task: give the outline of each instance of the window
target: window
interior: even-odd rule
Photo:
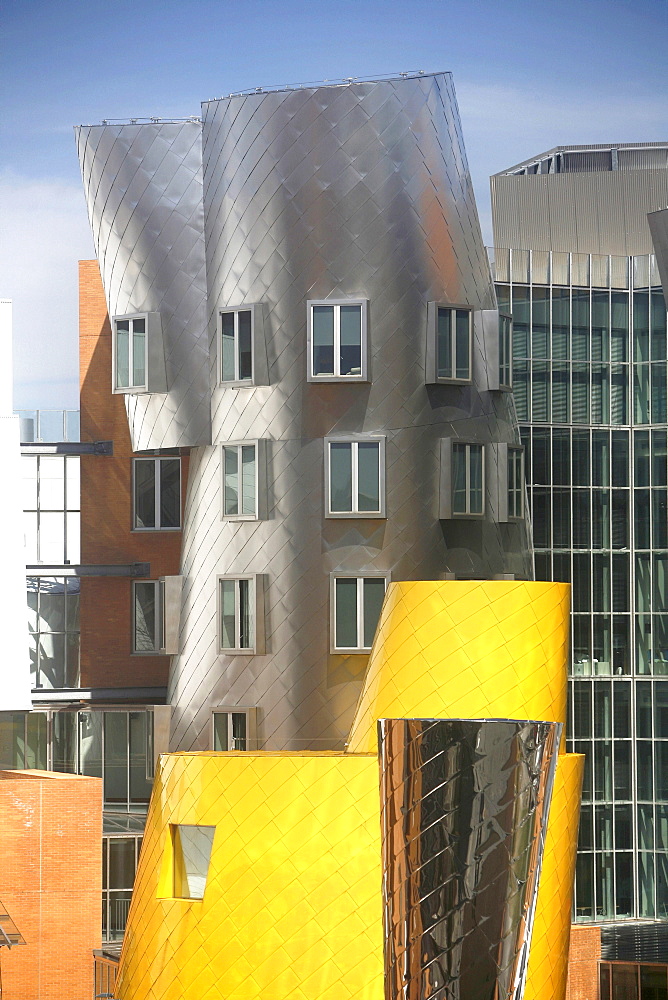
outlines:
[[[27,582],[27,604],[31,669],[31,681],[33,688],[57,689],[78,686],[80,681],[79,670],[80,637],[79,614],[80,580],[75,577],[28,577]]]
[[[162,590],[162,581],[133,581],[133,653],[159,653],[162,649],[164,629],[163,611],[164,605]]]
[[[498,338],[499,364],[499,386],[510,389],[512,386],[512,317],[499,312]]]
[[[177,456],[167,458],[133,458],[134,498],[134,509],[133,526],[134,530],[161,530],[178,529],[180,525],[181,487],[181,471],[180,460]]]
[[[248,520],[258,519],[260,515],[259,506],[260,484],[259,479],[259,442],[226,443],[222,449],[223,503],[222,517],[231,519]]]
[[[452,511],[454,515],[481,515],[484,511],[484,480],[483,461],[484,449],[482,444],[453,442],[452,449]]]
[[[220,708],[213,711],[213,751],[243,751],[255,749],[256,741],[256,708]]]
[[[387,585],[388,579],[386,575],[376,574],[365,576],[337,575],[332,578],[331,615],[331,652],[368,652],[372,645]]]
[[[379,437],[348,440],[331,438],[325,440],[326,517],[385,517],[385,438]]]
[[[322,302],[308,301],[308,381],[367,380],[367,302],[363,300],[331,300]]]
[[[263,588],[261,576],[254,575],[241,577],[224,576],[219,578],[218,602],[219,640],[219,651],[225,653],[238,653],[251,654],[264,652],[264,629]]]
[[[114,390],[147,389],[147,315],[136,315],[114,319],[114,352],[115,356],[114,373]]]
[[[524,474],[524,459],[523,448],[508,447],[507,454],[508,488],[508,519],[523,518]]]
[[[253,310],[249,308],[225,311],[220,314],[221,347],[220,351],[221,365],[220,378],[222,382],[230,383],[253,383]]]
[[[467,382],[471,381],[472,310],[466,307],[447,306],[429,302],[428,312],[427,382]]]
[[[178,824],[171,827],[173,850],[173,897],[185,899],[203,899],[209,867],[215,831],[215,827]]]

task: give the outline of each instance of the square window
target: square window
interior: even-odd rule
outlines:
[[[510,390],[512,386],[512,320],[511,316],[499,312],[498,323],[498,345],[499,367],[499,387]]]
[[[482,515],[484,511],[484,448],[483,444],[457,442],[452,443],[452,515]]]
[[[256,741],[256,708],[218,708],[213,711],[213,738],[212,743],[214,751],[243,751],[255,749]]]
[[[524,453],[522,448],[508,447],[507,455],[508,485],[508,519],[519,519],[523,518],[524,478]]]
[[[354,440],[330,438],[325,440],[326,517],[353,517],[358,518],[385,517],[385,437],[360,438]]]
[[[471,371],[473,312],[469,307],[461,306],[441,305],[437,303],[428,303],[428,334],[426,379],[428,383],[451,383],[471,381]]]
[[[173,897],[184,899],[203,899],[209,868],[215,831],[215,827],[179,824],[171,827],[173,850]]]
[[[388,581],[388,576],[384,574],[370,574],[365,576],[343,575],[336,574],[332,579],[331,610],[331,652],[365,653],[371,649],[383,602]]]
[[[253,383],[253,312],[249,307],[220,312],[220,354],[221,362],[220,381],[228,383]]]
[[[263,442],[254,441],[232,442],[222,445],[222,518],[234,520],[255,520],[261,518],[260,501],[264,491],[263,458]]]
[[[168,530],[180,528],[181,496],[181,466],[179,457],[161,458],[133,458],[133,496],[134,500],[133,523],[133,530]]]
[[[322,302],[308,301],[308,381],[367,381],[368,359],[367,326],[367,300],[327,300]]]
[[[218,578],[218,614],[219,632],[218,637],[219,653],[255,654],[264,652],[264,606],[263,577],[256,575],[248,576],[222,576]]]

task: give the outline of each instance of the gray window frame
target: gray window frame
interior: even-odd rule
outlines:
[[[255,521],[264,519],[266,515],[266,456],[265,440],[260,439],[252,439],[248,440],[235,440],[227,442],[221,445],[221,519],[225,521]],[[226,449],[235,449],[238,456],[242,447],[253,447],[255,452],[254,467],[255,471],[254,510],[253,514],[228,514],[225,510],[225,491],[226,487],[225,478],[225,455]],[[241,469],[240,462],[237,469]]]
[[[350,572],[338,571],[330,574],[330,653],[341,655],[368,655],[372,646],[363,646],[364,629],[363,584],[365,579],[383,579],[385,583],[385,595],[391,579],[390,572],[366,571]],[[356,604],[357,615],[356,622],[356,629],[358,644],[354,647],[337,646],[336,641],[336,582],[341,579],[355,579],[357,583]]]
[[[364,383],[370,381],[369,368],[368,299],[355,297],[346,299],[307,300],[307,381],[315,383]],[[340,365],[340,311],[342,306],[356,306],[360,307],[361,326],[360,374],[352,375],[337,374],[336,370]],[[334,374],[317,375],[314,371],[313,348],[313,308],[320,306],[334,307]]]
[[[178,531],[182,530],[182,465],[180,456],[176,455],[158,455],[160,456],[132,457],[132,532]],[[136,471],[139,463],[154,462],[154,502],[155,526],[139,526],[137,522],[136,499]],[[160,522],[162,486],[162,479],[160,471],[161,464],[168,461],[177,461],[179,466],[178,504],[178,526],[162,526]]]
[[[474,310],[470,305],[445,302],[428,302],[427,313],[426,384],[461,385],[471,384],[473,376],[473,344]],[[456,373],[456,313],[459,311],[468,313],[469,320],[468,327],[468,373],[466,377],[458,377],[454,374],[449,376],[439,375],[438,367],[438,326],[439,314],[440,310],[449,310],[455,321],[451,323],[451,353],[453,360],[452,370]]]
[[[386,519],[386,435],[347,435],[345,436],[329,436],[324,439],[325,507],[325,517],[329,519]],[[378,443],[379,452],[379,509],[375,511],[359,511],[359,490],[355,488],[358,481],[358,457],[360,444]],[[332,498],[331,493],[332,482],[331,469],[331,444],[351,444],[352,480],[352,511],[340,511],[332,510],[331,502]]]
[[[217,320],[217,340],[218,348],[217,371],[217,382],[219,386],[243,388],[263,384],[266,380],[261,377],[259,365],[261,359],[258,341],[262,324],[258,304],[243,304],[238,306],[219,308]],[[239,315],[245,312],[250,312],[251,374],[250,378],[243,379],[239,378]],[[234,351],[235,377],[231,379],[223,379],[223,315],[234,314]]]
[[[244,751],[251,751],[257,749],[257,708],[253,706],[218,706],[212,710],[211,731],[211,747],[213,752]],[[245,748],[232,745],[235,741],[233,734],[233,716],[243,716],[245,720]],[[228,745],[226,748],[216,747],[216,719],[220,716],[227,716],[227,741]]]
[[[149,313],[139,313],[124,314],[112,317],[112,393],[117,394],[127,394],[148,392],[150,380],[149,371],[149,343],[150,321]],[[133,370],[134,352],[132,324],[138,320],[143,320],[145,325],[144,334],[144,381],[141,385],[132,383],[128,386],[119,386],[117,382],[117,359],[118,355],[117,342],[118,330],[116,325],[120,322],[126,322],[130,323],[129,338],[128,364],[129,368],[129,382]]]
[[[216,603],[217,651],[219,655],[256,655],[265,653],[265,608],[264,604],[265,580],[262,574],[243,573],[239,574],[221,574],[216,577]],[[252,643],[247,647],[239,645],[241,619],[240,592],[239,588],[235,586],[235,647],[224,646],[222,642],[222,591],[221,584],[226,581],[233,581],[238,584],[242,581],[250,582],[249,595],[249,614],[251,619]]]

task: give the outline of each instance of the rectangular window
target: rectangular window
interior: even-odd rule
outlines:
[[[139,315],[113,319],[114,339],[114,390],[147,389],[147,315]]]
[[[433,312],[435,328],[429,331],[434,343],[435,364],[433,374],[433,382],[469,382],[471,377],[472,313],[471,309],[445,306],[436,306]],[[428,359],[432,352],[428,351]],[[432,380],[428,372],[428,380]]]
[[[215,831],[215,827],[178,824],[171,826],[173,850],[173,870],[174,876],[173,897],[183,899],[203,899],[209,867]]]
[[[510,390],[512,387],[512,317],[499,312],[499,385]]]
[[[385,517],[385,438],[360,439],[354,440],[325,439],[326,517]]]
[[[367,342],[366,301],[345,300],[321,302],[308,301],[308,381],[367,380]]]
[[[523,518],[524,476],[524,456],[523,449],[519,448],[508,447],[507,455],[508,481],[508,518]]]
[[[243,751],[256,749],[256,708],[220,708],[213,711],[213,751]]]
[[[162,581],[133,581],[133,653],[160,653],[162,648],[164,627],[163,616]]]
[[[254,379],[253,352],[253,342],[254,332],[253,311],[250,307],[220,312],[220,380],[224,383],[243,383],[252,384]]]
[[[243,442],[223,445],[222,452],[223,495],[223,509],[222,514],[223,518],[253,520],[259,517],[258,503],[260,486],[258,472],[258,442]]]
[[[223,653],[238,653],[251,654],[264,652],[263,590],[262,577],[253,575],[241,577],[219,577],[218,605],[219,609],[219,651]]]
[[[367,576],[336,575],[332,579],[331,652],[368,652],[372,645],[383,602],[388,580],[388,576],[375,574]]]
[[[484,511],[484,448],[483,444],[453,442],[452,449],[452,510],[454,515],[482,515]]]
[[[181,493],[181,467],[179,458],[133,458],[134,505],[133,530],[163,530],[178,529],[180,525]]]

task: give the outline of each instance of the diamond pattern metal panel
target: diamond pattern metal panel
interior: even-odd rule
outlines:
[[[362,694],[353,719],[349,743],[350,752],[370,752],[376,748],[376,719],[386,717],[410,717],[531,718],[566,723],[569,588],[567,584],[500,581],[391,583],[382,610]]]
[[[555,723],[490,720],[383,719],[378,723],[381,765],[381,782],[386,995],[389,1000],[502,1000],[518,1000],[522,997],[548,809],[561,726]]]
[[[116,990],[121,1000],[261,1000],[383,1000],[380,835],[378,823],[378,764],[375,756],[238,754],[165,755],[156,780],[124,944]],[[170,824],[215,825],[216,830],[203,900],[174,899]]]
[[[427,301],[461,302],[478,309],[494,307],[494,294],[473,200],[451,80],[448,74],[424,78],[239,96],[203,105],[204,202],[213,446],[193,455],[184,528],[182,652],[173,662],[170,696],[174,709],[173,747],[185,749],[207,748],[211,707],[221,704],[258,704],[260,746],[340,748],[348,731],[365,664],[365,657],[329,654],[329,580],[331,572],[390,572],[395,579],[437,579],[445,572],[484,577],[507,573],[531,577],[527,525],[497,525],[489,518],[473,524],[438,520],[439,439],[450,436],[483,441],[515,441],[516,425],[510,393],[489,393],[484,344],[476,340],[472,386],[425,386]],[[386,520],[358,522],[324,519],[323,436],[350,433],[379,433],[387,435]],[[369,299],[370,384],[315,384],[306,382],[306,302],[327,297]],[[216,654],[215,573],[266,573],[266,656],[229,656]],[[220,444],[248,438],[268,440],[267,520],[255,524],[220,521]],[[218,385],[217,328],[220,309],[258,303],[264,310],[268,384],[248,389]]]
[[[125,399],[134,451],[209,443],[210,437],[209,359],[206,326],[206,290],[202,194],[201,127],[196,121],[164,124],[83,126],[75,130],[88,210],[110,316],[147,312],[160,312],[167,378],[167,393],[126,394]]]

